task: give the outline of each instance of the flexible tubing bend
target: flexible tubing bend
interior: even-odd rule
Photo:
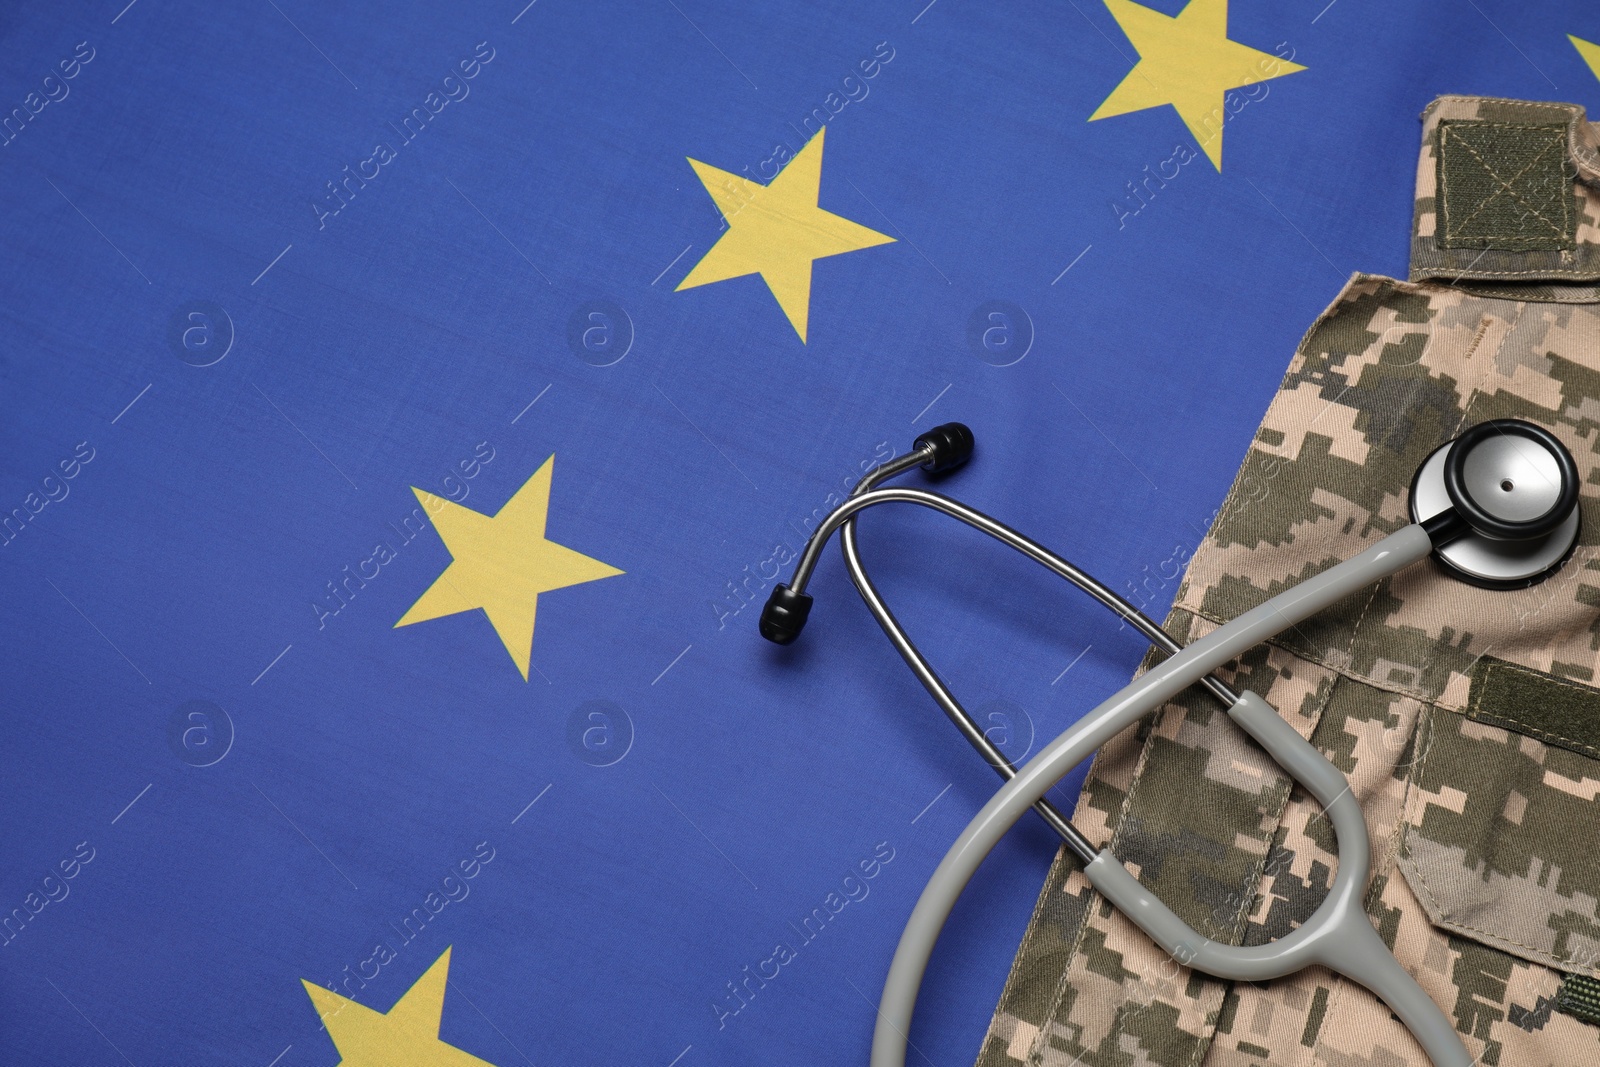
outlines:
[[[922,893],[903,931],[885,983],[873,1038],[871,1067],[904,1067],[914,1005],[932,949],[955,902],[980,864],[1012,825],[1058,781],[1117,733],[1223,664],[1339,600],[1429,555],[1433,546],[1422,526],[1408,525],[1367,550],[1275,596],[1160,663],[1096,707],[1027,762],[979,811],[943,858]],[[881,494],[887,497],[895,491],[878,490],[851,503]]]

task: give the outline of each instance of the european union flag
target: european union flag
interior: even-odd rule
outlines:
[[[1080,0],[1045,4],[509,0],[354,9],[287,0],[234,5],[114,0],[13,9],[0,32],[0,586],[6,619],[0,901],[0,1062],[64,1067],[844,1063],[864,1060],[886,963],[924,878],[994,785],[880,638],[833,553],[823,557],[807,641],[780,651],[755,635],[760,603],[853,483],[933,424],[958,418],[977,432],[978,455],[947,487],[1067,556],[1158,617],[1218,507],[1300,335],[1354,270],[1404,274],[1419,111],[1441,92],[1600,103],[1600,16],[1587,4],[1468,3],[1403,11],[1360,0]],[[1080,597],[953,525],[886,508],[861,522],[862,551],[888,598],[1002,749],[1017,762],[1124,681],[1146,649]],[[1031,822],[1020,826],[963,899],[935,958],[911,1042],[940,1067],[973,1058],[1057,842]],[[1056,790],[1069,810],[1082,772]]]

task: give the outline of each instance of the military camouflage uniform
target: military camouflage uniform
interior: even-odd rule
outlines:
[[[1347,774],[1366,815],[1374,856],[1367,912],[1385,942],[1449,1016],[1480,1063],[1510,1067],[1600,1064],[1600,411],[1600,136],[1576,106],[1446,96],[1425,111],[1409,282],[1358,274],[1305,335],[1217,521],[1190,564],[1167,626],[1188,641],[1407,524],[1410,479],[1430,451],[1478,420],[1516,416],[1549,428],[1572,450],[1582,476],[1583,535],[1571,560],[1547,582],[1519,592],[1487,591],[1447,577],[1430,562],[1407,569],[1254,650],[1225,675],[1234,685],[1257,691]],[[1221,981],[1180,967],[1094,893],[1064,851],[1052,867],[977,1062],[981,1065],[1392,1067],[1427,1062],[1412,1038],[1371,993],[1320,968],[1262,985]],[[1286,935],[1321,903],[1336,868],[1336,846],[1322,811],[1201,692],[1193,692],[1110,742],[1098,756],[1076,809],[1076,824],[1113,850],[1194,928],[1224,943],[1258,944]]]

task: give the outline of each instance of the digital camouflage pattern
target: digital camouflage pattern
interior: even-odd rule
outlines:
[[[1548,711],[1537,690],[1526,690],[1528,714],[1518,716],[1516,707],[1492,707],[1492,716],[1480,716],[1477,698],[1500,672],[1533,673],[1484,658],[1474,685],[1474,705],[1467,715],[1435,710],[1428,713],[1398,862],[1434,922],[1468,937],[1475,937],[1513,955],[1566,970],[1591,971],[1600,959],[1600,856],[1595,833],[1596,796],[1600,791],[1600,760],[1539,740],[1516,728]],[[1548,689],[1583,689],[1585,697],[1600,697],[1587,686],[1534,675],[1534,683]],[[1586,709],[1600,721],[1600,699],[1590,699]],[[1488,717],[1514,727],[1510,730],[1484,720]]]
[[[1531,1067],[1600,1063],[1600,1028],[1583,1008],[1600,975],[1600,421],[1600,290],[1580,283],[1600,278],[1600,140],[1575,106],[1445,97],[1424,112],[1411,281],[1357,275],[1305,335],[1217,520],[1190,563],[1167,626],[1189,641],[1407,524],[1410,479],[1432,450],[1478,420],[1517,416],[1551,429],[1575,455],[1582,480],[1583,536],[1569,563],[1548,581],[1524,591],[1485,591],[1448,578],[1430,562],[1413,567],[1308,620],[1223,672],[1230,684],[1259,692],[1346,774],[1366,816],[1374,854],[1368,913],[1386,943],[1450,1017],[1481,1064]],[[1265,984],[1223,982],[1182,968],[1098,897],[1063,851],[1051,870],[978,1058],[979,1067],[1169,1067],[1271,1065],[1395,1067],[1426,1062],[1414,1040],[1371,993],[1320,968]],[[1115,853],[1193,927],[1221,942],[1259,944],[1288,934],[1322,902],[1337,866],[1337,848],[1323,812],[1234,726],[1210,695],[1195,689],[1101,749],[1076,808],[1076,824]],[[1448,198],[1453,237],[1440,244],[1439,205]]]

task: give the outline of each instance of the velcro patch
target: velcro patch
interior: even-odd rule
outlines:
[[[1600,980],[1584,975],[1573,974],[1566,977],[1555,999],[1555,1008],[1582,1021],[1600,1025]]]
[[[1568,129],[1566,123],[1521,123],[1472,120],[1446,120],[1439,122],[1437,134],[1437,245],[1441,248],[1473,248],[1509,251],[1568,250],[1576,247],[1577,214],[1573,184],[1575,174],[1567,153]]]
[[[1486,657],[1479,661],[1466,714],[1471,719],[1529,736],[1549,744],[1600,759],[1600,690],[1563,680],[1510,663]]]

